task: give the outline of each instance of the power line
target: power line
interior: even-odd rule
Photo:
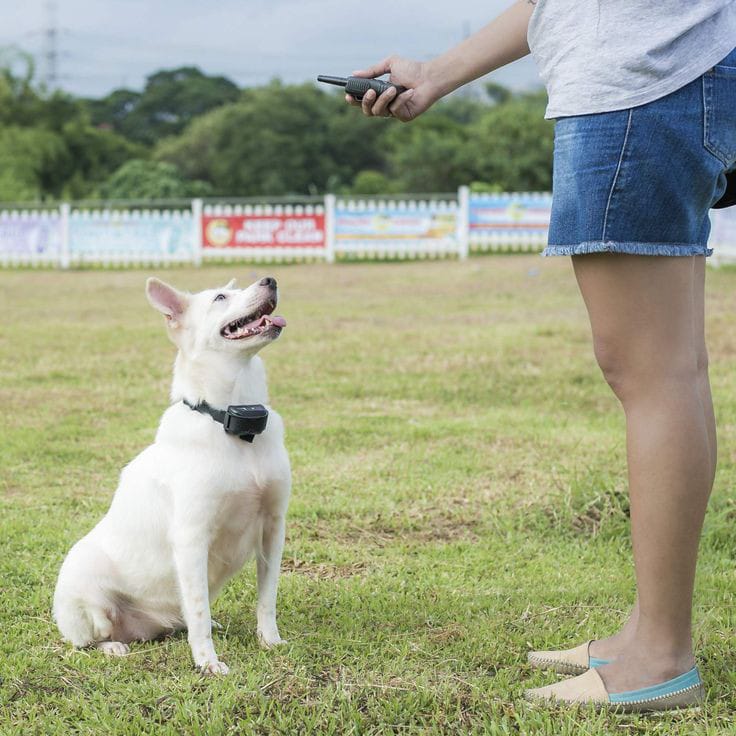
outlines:
[[[59,72],[58,68],[59,56],[59,50],[58,43],[59,37],[58,20],[57,13],[58,9],[57,0],[46,0],[46,26],[43,33],[44,42],[43,47],[44,68],[43,79],[43,84],[48,91],[53,91],[58,88]]]

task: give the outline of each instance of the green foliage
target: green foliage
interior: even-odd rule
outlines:
[[[0,125],[21,124],[31,124],[35,122],[30,116],[35,111],[37,96],[33,89],[32,84],[35,67],[31,56],[12,49],[0,49]]]
[[[58,173],[68,169],[71,163],[69,153],[61,136],[53,132],[39,128],[23,128],[16,126],[0,127],[0,200],[20,201],[41,199],[46,190],[55,188],[58,184]]]
[[[116,171],[99,187],[98,194],[102,199],[174,199],[207,196],[211,194],[210,184],[197,180],[193,181],[184,179],[177,167],[172,164],[147,160],[133,159],[125,163]]]
[[[348,192],[358,195],[372,195],[389,194],[395,192],[396,182],[382,172],[373,170],[362,170],[357,174]]]
[[[470,191],[474,193],[495,194],[503,192],[502,187],[498,184],[491,184],[481,181],[472,181],[469,185]]]
[[[73,173],[62,172],[63,185],[61,189],[63,196],[73,199],[81,199],[89,196],[94,187],[103,182],[116,170],[134,157],[147,155],[145,148],[126,139],[111,131],[91,126],[84,117],[79,117],[64,126],[62,133],[67,149],[73,162]]]
[[[214,108],[237,99],[240,94],[238,87],[231,81],[221,76],[208,76],[195,67],[183,67],[175,69],[160,71],[148,77],[143,93],[136,93],[129,90],[117,90],[101,100],[88,102],[93,122],[99,125],[107,125],[134,141],[151,145],[164,136],[178,134],[195,118]]]
[[[275,83],[265,87],[245,91],[239,102],[221,107],[195,120],[180,136],[162,141],[155,150],[155,158],[176,164],[186,177],[208,180],[218,194],[267,195],[345,191],[360,194],[379,193],[375,187],[383,180],[383,192],[449,192],[470,181],[481,180],[501,189],[548,189],[550,185],[552,145],[552,125],[543,120],[544,98],[537,96],[508,97],[508,101],[492,106],[460,97],[439,104],[408,126],[384,119],[369,119],[343,103],[341,96],[315,90],[311,85],[287,86]],[[367,177],[360,172],[374,172]]]
[[[469,128],[468,134],[470,145],[465,146],[457,153],[461,163],[473,170],[473,178],[499,185],[505,191],[547,191],[551,189],[552,160],[554,128],[553,123],[543,118],[547,98],[542,94],[516,97],[492,107]]]
[[[156,152],[156,158],[176,164],[187,176],[198,176],[210,182],[218,194],[252,195],[320,192],[325,190],[328,179],[332,176],[340,177],[340,168],[334,162],[344,144],[336,143],[336,149],[332,147],[329,131],[331,113],[340,115],[334,96],[315,89],[312,85],[289,86],[273,83],[269,86],[245,91],[240,101],[211,112],[197,120],[177,139],[165,141]],[[370,160],[362,151],[358,158]]]
[[[469,144],[466,127],[439,111],[430,111],[410,124],[391,127],[387,141],[389,152],[388,161],[391,172],[400,183],[400,188],[409,192],[450,192],[473,177],[472,168],[459,154]]]
[[[488,82],[485,86],[486,93],[493,102],[497,104],[507,102],[512,96],[511,90],[495,82]]]
[[[115,130],[124,130],[126,122],[135,109],[141,97],[141,93],[126,89],[118,89],[99,100],[86,100],[85,104],[90,114],[92,122],[99,127]]]
[[[78,100],[62,92],[46,93],[34,83],[33,60],[17,51],[0,56],[0,196],[3,200],[109,197],[270,196],[332,192],[359,194],[449,192],[468,182],[481,182],[491,190],[540,190],[551,186],[552,124],[543,120],[544,94],[518,95],[496,84],[488,84],[488,103],[458,94],[440,103],[409,125],[386,119],[367,118],[344,102],[342,96],[310,85],[285,85],[277,81],[265,86],[243,90],[224,77],[208,76],[193,66],[161,71],[149,77],[142,93],[119,88],[100,100]]]
[[[87,195],[93,187],[131,157],[145,155],[145,149],[110,131],[93,127],[83,106],[79,101],[62,92],[46,95],[33,86],[33,65],[29,62],[18,72],[18,63],[6,58],[6,67],[0,66],[0,200],[11,201],[57,199],[62,197],[79,198]]]
[[[326,114],[321,134],[325,139],[325,145],[330,162],[330,171],[325,182],[325,190],[336,191],[347,188],[360,171],[369,170],[378,171],[388,174],[388,165],[386,160],[385,137],[395,121],[365,117],[356,109],[345,104],[342,95],[320,92],[320,106]],[[392,178],[392,185],[388,191],[396,191],[398,183]]]

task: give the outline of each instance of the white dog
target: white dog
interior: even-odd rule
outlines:
[[[256,554],[258,591],[257,631],[262,644],[272,646],[281,643],[276,621],[276,597],[291,479],[281,417],[269,409],[265,430],[253,437],[235,415],[230,431],[245,431],[244,437],[226,432],[222,416],[230,405],[268,405],[265,370],[256,352],[278,337],[286,321],[272,314],[277,302],[276,280],[267,277],[240,291],[232,280],[225,288],[190,295],[151,277],[145,286],[149,302],[166,317],[168,335],[178,348],[171,392],[172,404],[164,413],[154,442],[124,468],[109,511],[94,529],[71,549],[61,568],[54,597],[54,617],[64,638],[77,647],[95,645],[109,654],[125,655],[130,641],[150,640],[170,631],[186,628],[195,664],[205,672],[226,674],[229,668],[218,660],[213,644],[210,602],[251,555]]]

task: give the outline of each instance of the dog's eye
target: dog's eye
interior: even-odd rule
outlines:
[[[227,299],[227,295],[220,293],[221,294],[217,294],[213,301],[215,302]]]

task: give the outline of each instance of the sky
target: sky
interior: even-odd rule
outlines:
[[[142,89],[147,75],[160,69],[193,64],[209,74],[223,74],[242,86],[259,85],[277,77],[290,83],[311,80],[318,74],[344,75],[395,52],[424,61],[457,43],[467,33],[478,29],[510,4],[510,0],[314,0],[217,0],[208,2],[189,0],[25,0],[21,4],[4,0],[0,4],[0,46],[18,46],[37,56],[39,74],[44,75],[45,30],[53,25],[49,19],[55,15],[58,32],[58,86],[77,95],[96,97],[120,87]],[[540,85],[532,60],[527,58],[491,75],[493,80],[520,90]]]

